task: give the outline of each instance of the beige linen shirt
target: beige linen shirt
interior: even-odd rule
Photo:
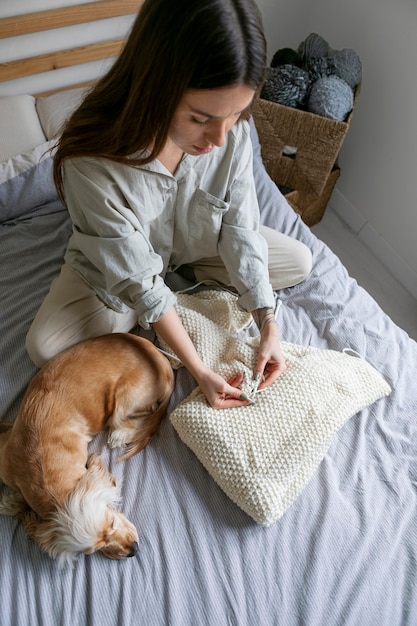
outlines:
[[[268,255],[266,242],[259,233],[259,211],[252,171],[252,148],[248,123],[240,120],[228,133],[225,145],[206,155],[195,156],[185,155],[173,175],[157,160],[137,168],[124,165],[106,159],[85,157],[68,160],[64,168],[64,182],[65,198],[73,224],[73,233],[68,245],[65,262],[88,283],[105,303],[116,311],[124,312],[127,306],[136,310],[139,323],[146,328],[161,317],[177,300],[164,281],[165,274],[181,265],[219,255],[239,296],[239,304],[247,311],[274,305],[274,298],[268,275]]]

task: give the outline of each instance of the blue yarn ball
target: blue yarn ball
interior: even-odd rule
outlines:
[[[346,117],[353,107],[353,89],[342,79],[334,75],[320,78],[312,85],[307,103],[307,110],[309,111],[335,120],[344,121]]]

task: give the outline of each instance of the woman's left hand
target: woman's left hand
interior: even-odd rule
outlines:
[[[276,323],[271,323],[264,326],[261,331],[260,340],[260,344],[257,362],[254,372],[254,380],[257,376],[261,381],[257,389],[262,389],[267,387],[277,380],[277,379],[285,370],[287,366],[282,352]]]

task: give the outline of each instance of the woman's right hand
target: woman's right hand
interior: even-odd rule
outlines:
[[[180,359],[183,364],[195,378],[210,405],[215,409],[230,408],[250,404],[250,400],[239,388],[243,378],[243,374],[239,372],[227,381],[221,376],[209,369],[202,361],[198,355],[192,342],[173,306],[152,326]]]
[[[232,408],[252,404],[246,395],[239,387],[243,378],[243,373],[236,374],[227,381],[221,376],[207,368],[202,374],[198,376],[197,381],[210,406],[216,409]]]

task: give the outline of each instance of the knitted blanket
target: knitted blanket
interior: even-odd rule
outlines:
[[[267,526],[279,519],[304,488],[324,457],[335,434],[349,418],[368,405],[390,393],[391,389],[378,372],[362,359],[340,352],[282,342],[282,349],[287,362],[287,369],[274,384],[256,395],[254,405],[222,410],[211,409],[198,386],[170,415],[170,420],[182,440],[195,454],[213,478],[228,496],[260,525]],[[250,316],[239,308],[235,297],[227,292],[209,290],[193,295],[178,294],[177,311],[198,352],[208,366],[227,378],[239,371],[244,371],[247,386],[251,382],[259,338],[244,336],[239,331],[249,322]],[[162,348],[169,353],[168,346],[161,344]]]

